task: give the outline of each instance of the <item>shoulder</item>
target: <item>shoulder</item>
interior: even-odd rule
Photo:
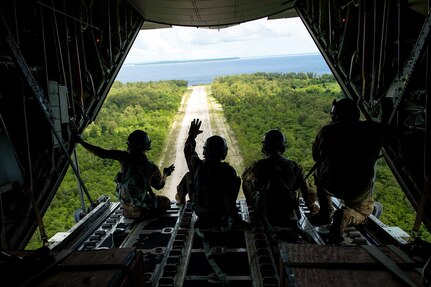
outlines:
[[[280,161],[284,167],[289,168],[287,169],[291,170],[298,171],[296,170],[302,171],[302,168],[300,164],[293,160],[291,160],[287,158],[283,157]]]
[[[334,128],[335,125],[336,127],[338,123],[329,123],[331,124],[327,124],[322,127],[321,128],[319,132],[327,132],[325,131],[330,130]]]
[[[256,168],[264,166],[269,163],[267,159],[259,159],[261,160],[257,160],[253,162],[253,163],[249,165],[249,168]]]
[[[328,124],[320,128],[319,132],[318,132],[316,137],[321,137],[326,134],[330,132],[334,129],[334,125],[336,124]],[[336,127],[335,128],[336,130]]]
[[[189,162],[193,169],[194,168],[197,166],[201,165],[203,161],[204,160],[200,159],[198,155],[193,155],[189,158]]]
[[[246,170],[253,171],[259,171],[267,169],[270,166],[274,166],[273,161],[268,158],[264,158],[264,159],[257,160],[255,161],[246,168]]]
[[[362,122],[356,121],[340,121],[338,122],[332,123],[325,126],[320,130],[319,135],[321,139],[322,140],[326,140],[336,138],[340,138],[338,137],[344,138],[353,133],[360,127],[361,123]]]
[[[151,161],[148,158],[145,154],[139,154],[137,155],[128,153],[127,158],[137,165],[147,167],[145,168],[150,168],[151,170],[156,169],[158,169],[157,165],[155,164]]]
[[[157,169],[158,170],[159,169],[158,166],[151,161],[147,160],[148,167],[149,165],[151,169],[156,170]]]
[[[251,176],[253,176],[254,173],[256,169],[256,165],[258,164],[258,161],[256,161],[252,163],[246,167],[242,174],[243,179],[247,178]]]
[[[229,174],[234,174],[236,177],[237,173],[236,170],[227,162],[220,162],[221,165],[225,171]]]
[[[160,170],[158,166],[153,162],[146,157],[146,155],[144,155],[141,160],[142,163],[144,167],[152,172],[150,173],[160,173]]]
[[[130,152],[119,150],[109,150],[110,155],[119,161],[123,163],[129,161],[131,157],[129,153]]]
[[[219,163],[227,169],[231,169],[229,170],[234,169],[228,162],[227,162],[221,162]]]

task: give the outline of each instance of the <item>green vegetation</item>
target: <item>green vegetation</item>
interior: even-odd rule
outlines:
[[[340,88],[331,75],[316,76],[312,73],[266,74],[262,72],[250,75],[237,75],[217,78],[212,85],[212,95],[222,104],[227,121],[235,133],[244,158],[244,167],[263,156],[260,151],[262,135],[269,129],[278,128],[284,132],[289,144],[286,155],[290,158],[300,163],[307,172],[314,164],[311,155],[311,145],[317,133],[323,125],[327,124],[329,120],[329,112],[333,98],[342,97]],[[415,217],[415,213],[383,159],[377,163],[376,188],[376,200],[382,202],[384,210],[381,220],[390,226],[398,226],[407,232],[411,230]],[[422,227],[420,236],[427,241],[431,240],[429,233]]]
[[[147,154],[150,160],[158,164],[168,135],[170,126],[181,102],[182,97],[187,89],[187,81],[161,81],[144,83],[140,82],[124,84],[120,82],[115,82],[97,118],[91,125],[87,127],[83,135],[83,139],[95,145],[108,149],[116,149],[125,150],[127,137],[134,129],[143,129],[148,133],[152,141],[152,148]],[[70,168],[44,217],[45,226],[48,237],[52,237],[56,232],[69,230],[75,223],[73,213],[81,206],[76,178]],[[81,175],[94,201],[101,195],[108,195],[115,198],[115,184],[113,180],[119,168],[118,162],[110,160],[104,160],[97,157],[84,150],[81,146],[77,144],[77,152],[80,165]],[[36,249],[42,245],[38,230],[29,243],[26,249]]]
[[[222,104],[226,118],[235,133],[244,158],[244,167],[248,165],[255,160],[262,157],[261,148],[261,140],[264,132],[270,129],[278,128],[285,133],[288,143],[288,156],[294,160],[300,162],[305,169],[310,169],[314,163],[311,157],[311,144],[320,128],[328,122],[328,115],[333,99],[341,97],[341,92],[333,77],[329,75],[323,75],[318,78],[311,74],[297,73],[282,74],[274,73],[268,74],[260,73],[249,75],[241,75],[217,78],[211,87],[212,95]]]
[[[262,158],[261,150],[261,140],[264,132],[273,128],[278,128],[284,132],[289,144],[286,155],[301,164],[307,171],[315,164],[311,157],[311,145],[315,136],[321,127],[329,122],[329,112],[333,98],[341,98],[341,90],[332,75],[317,76],[312,73],[290,73],[286,74],[272,73],[255,73],[257,74],[229,76],[217,78],[211,87],[212,95],[222,104],[227,121],[236,135],[244,160],[242,168],[239,173],[248,165],[255,160]],[[159,162],[163,148],[167,141],[168,129],[186,91],[186,81],[162,81],[145,83],[140,82],[124,84],[115,82],[96,121],[86,128],[83,138],[90,143],[109,149],[125,149],[126,138],[130,132],[136,129],[147,130],[152,140],[152,149],[147,154],[153,162]],[[376,199],[384,204],[384,210],[381,220],[390,226],[398,226],[408,232],[412,229],[415,214],[383,159],[377,163]],[[53,236],[56,232],[68,230],[75,223],[72,215],[75,210],[81,207],[78,194],[77,182],[74,175],[69,170],[44,218],[48,237]],[[94,201],[102,194],[114,196],[115,185],[113,181],[119,167],[117,162],[98,158],[84,150],[79,144],[77,148],[82,176]],[[42,246],[37,231],[26,248],[33,249]],[[431,242],[431,236],[422,228],[420,237]]]

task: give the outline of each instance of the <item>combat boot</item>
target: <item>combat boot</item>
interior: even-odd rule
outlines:
[[[349,225],[351,220],[349,212],[347,209],[342,208],[336,211],[335,212],[333,218],[333,222],[330,228],[329,236],[327,244],[338,244],[344,241],[344,230],[347,225]]]
[[[379,202],[374,202],[373,210],[372,213],[375,217],[379,219],[383,211],[383,205]]]

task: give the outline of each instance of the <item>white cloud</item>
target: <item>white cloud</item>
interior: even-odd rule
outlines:
[[[169,29],[141,30],[125,62],[130,63],[162,61],[167,60],[179,60],[228,57],[246,57],[305,53],[312,53],[318,51],[306,29],[299,18],[271,20],[262,19],[219,30],[187,27],[176,27]]]

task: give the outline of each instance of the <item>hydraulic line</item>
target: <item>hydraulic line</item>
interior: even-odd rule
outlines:
[[[367,30],[368,23],[367,19],[368,15],[367,14],[367,10],[366,3],[364,3],[363,10],[363,18],[362,45],[362,56],[361,71],[362,87],[361,85],[362,90],[360,96],[360,102],[364,101],[364,96],[366,88],[366,79],[365,64],[367,59],[366,58],[366,38],[368,37]]]
[[[86,208],[84,198],[84,194],[82,186],[79,184],[79,180],[78,182],[79,196],[81,204],[82,211],[85,213],[86,212]],[[79,167],[77,153],[75,148],[73,151],[73,157],[78,173],[80,173],[80,171]]]
[[[380,44],[380,50],[379,63],[377,88],[377,92],[382,89],[382,86],[384,83],[383,75],[384,71],[384,66],[386,62],[386,54],[384,51],[386,50],[387,40],[389,17],[389,1],[385,0],[382,24],[382,29],[381,34],[382,36]]]
[[[56,46],[57,48],[59,60],[60,65],[59,69],[61,70],[61,73],[58,74],[60,74],[64,84],[67,86],[66,78],[67,79],[65,70],[64,65],[65,67],[62,51],[61,42],[59,34],[57,19],[57,17],[55,11],[53,11],[53,15],[52,16],[54,20],[54,25],[53,29],[55,30],[53,34],[55,35],[54,40],[56,40],[57,44]],[[54,1],[52,0],[51,2],[52,7],[54,7]]]
[[[72,114],[75,115],[75,103],[73,99],[74,91],[73,79],[72,74],[72,67],[71,58],[70,53],[71,55],[71,50],[69,42],[73,42],[68,40],[71,39],[70,30],[68,26],[67,17],[64,17],[64,28],[65,26],[64,34],[65,44],[66,48],[67,64],[68,69],[67,70],[68,77],[65,78],[70,80],[66,81],[65,80],[69,93],[68,92],[69,98],[69,104],[72,111]],[[65,6],[63,6],[63,10],[66,11],[66,10]],[[63,5],[65,5],[65,4],[63,1]]]
[[[377,75],[376,66],[376,60],[377,54],[376,47],[377,37],[376,33],[377,27],[377,5],[376,1],[374,1],[373,14],[373,21],[372,25],[373,29],[372,36],[372,46],[371,67],[371,78],[370,89],[369,93],[364,94],[364,96],[367,96],[367,99],[364,99],[364,101],[369,103],[374,97],[376,90],[376,73]]]

